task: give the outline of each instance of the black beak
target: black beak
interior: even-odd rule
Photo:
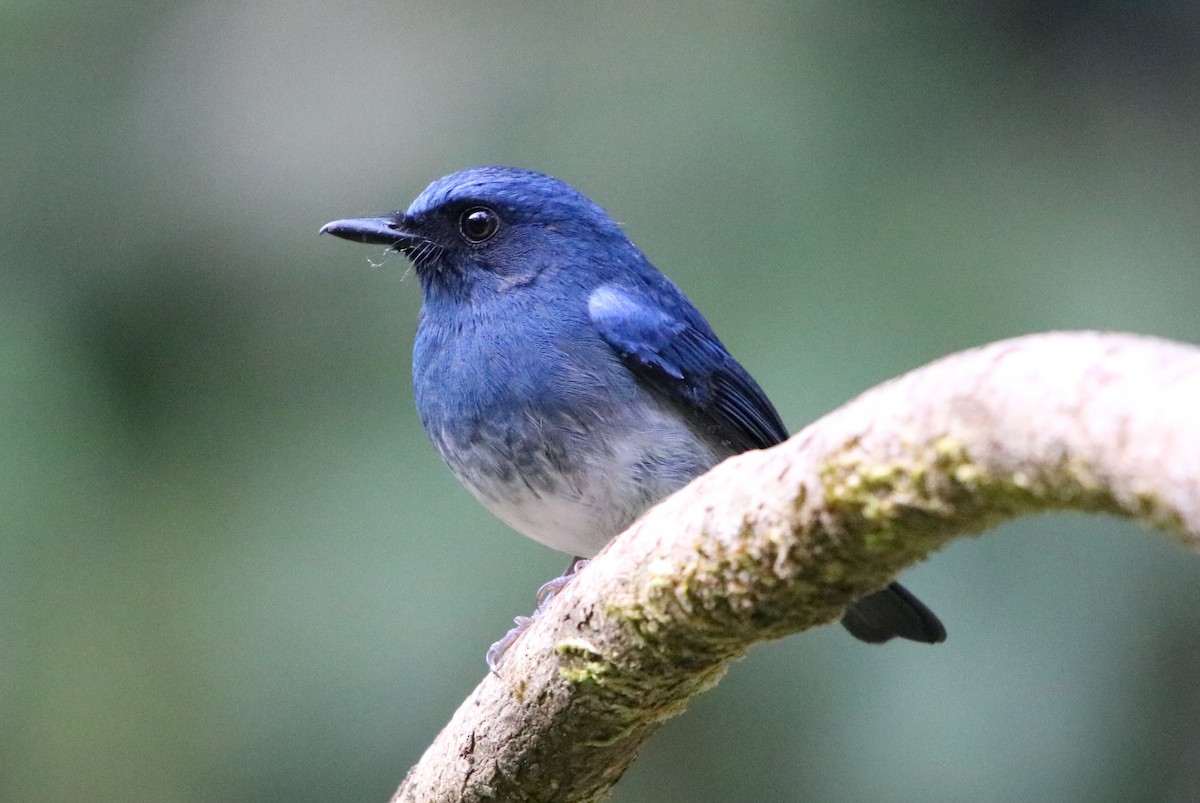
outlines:
[[[404,251],[412,247],[423,238],[404,229],[402,218],[377,217],[336,220],[321,226],[320,234],[331,234],[337,237],[360,243],[385,245],[396,251]]]

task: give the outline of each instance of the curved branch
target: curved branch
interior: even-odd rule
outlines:
[[[955,537],[975,533],[1018,515],[1062,509],[1119,514],[1172,533],[1191,547],[1200,546],[1200,348],[1147,337],[1083,332],[1025,336],[953,355],[873,389],[773,449],[733,457],[651,510],[580,573],[509,652],[500,678],[488,676],[465,702],[402,784],[393,801],[596,800],[605,797],[658,724],[682,711],[691,697],[715,684],[730,663],[753,644],[835,620],[847,605]]]

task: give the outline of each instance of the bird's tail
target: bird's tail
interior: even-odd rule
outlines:
[[[856,638],[867,643],[882,643],[896,637],[929,644],[942,643],[946,638],[946,631],[937,616],[903,586],[893,582],[885,588],[857,601],[847,608],[841,620],[842,625]]]

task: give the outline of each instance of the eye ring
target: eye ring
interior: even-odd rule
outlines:
[[[486,241],[495,235],[499,227],[500,221],[496,212],[489,208],[480,206],[467,208],[459,217],[459,230],[464,239],[473,244],[478,244]]]

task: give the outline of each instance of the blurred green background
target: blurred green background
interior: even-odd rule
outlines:
[[[1064,328],[1119,328],[1200,343],[1200,6],[1182,2],[625,3],[28,3],[0,6],[0,801],[383,801],[484,671],[482,653],[567,559],[507,531],[458,488],[427,443],[413,411],[408,366],[419,292],[403,258],[315,234],[325,220],[404,207],[431,179],[471,164],[504,163],[541,169],[575,184],[624,222],[635,241],[691,295],[796,428],[879,381],[949,352],[1022,332]],[[615,801],[1200,801],[1200,558],[1123,522],[1058,515],[1020,522],[986,538],[956,543],[904,578],[946,621],[947,645],[865,648],[831,626],[755,650],[726,680],[653,738],[617,790]]]

